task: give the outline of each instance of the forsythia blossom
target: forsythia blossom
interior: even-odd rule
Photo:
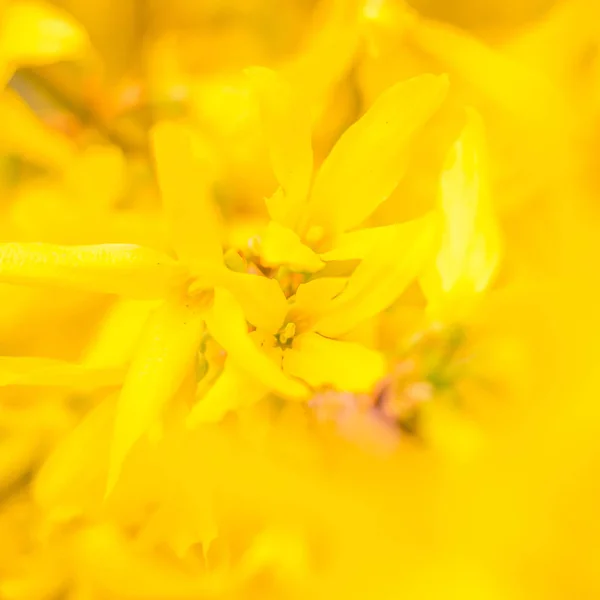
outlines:
[[[194,600],[200,598],[394,598],[561,599],[597,597],[600,587],[595,469],[600,426],[595,375],[598,295],[593,274],[598,235],[597,180],[594,161],[600,111],[599,13],[589,0],[487,2],[485,10],[470,0],[450,3],[390,0],[220,0],[161,3],[4,0],[0,8],[0,598],[16,600]]]

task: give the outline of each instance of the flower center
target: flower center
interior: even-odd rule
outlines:
[[[296,326],[294,322],[289,322],[277,333],[276,337],[280,346],[286,348],[291,348],[292,344],[296,331]]]

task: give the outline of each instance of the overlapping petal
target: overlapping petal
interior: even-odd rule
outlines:
[[[307,396],[308,390],[299,382],[285,375],[281,369],[281,365],[274,362],[256,345],[249,334],[244,314],[235,297],[225,289],[216,288],[213,308],[208,312],[206,320],[209,331],[218,343],[227,351],[228,359],[236,363],[238,367],[259,381],[269,389],[287,397],[296,398],[303,398]]]
[[[432,214],[407,223],[395,231],[394,235],[384,238],[359,265],[349,279],[346,288],[328,304],[325,314],[313,328],[327,337],[336,337],[350,331],[362,322],[376,315],[390,306],[402,293],[413,280],[419,276],[435,251],[439,229],[438,215]]]
[[[424,75],[394,85],[382,94],[364,116],[344,133],[324,162],[316,176],[308,207],[308,222],[319,224],[335,235],[358,226],[391,194],[404,174],[408,161],[411,143],[414,135],[433,115],[440,106],[447,93],[448,82],[445,77]]]
[[[186,376],[193,367],[204,329],[204,311],[185,304],[180,298],[165,302],[151,317],[145,329],[136,354],[134,357],[118,401],[113,440],[111,449],[108,491],[112,489],[120,473],[122,464],[135,442],[158,421],[164,408],[174,396],[183,383]]]
[[[304,244],[293,230],[281,225],[275,221],[270,221],[261,240],[261,258],[268,265],[278,266],[285,265],[296,271],[305,272],[316,272],[323,268],[324,264],[313,250]]]

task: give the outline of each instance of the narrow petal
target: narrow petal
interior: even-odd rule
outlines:
[[[344,133],[323,164],[316,177],[308,208],[310,221],[324,227],[333,234],[338,234],[361,224],[393,191],[402,177],[407,164],[412,139],[415,133],[431,118],[442,102],[447,92],[448,83],[446,78],[429,75],[423,75],[395,85],[382,94],[365,115]]]
[[[217,288],[215,292],[214,305],[207,315],[207,325],[211,334],[215,339],[228,353],[228,360],[234,362],[237,366],[271,390],[288,397],[304,398],[307,394],[307,389],[299,382],[283,374],[279,365],[272,361],[254,342],[248,332],[246,321],[241,307],[234,296],[225,289]]]
[[[251,376],[240,368],[232,360],[227,360],[224,369],[216,381],[204,396],[200,398],[190,413],[187,420],[187,426],[193,428],[202,423],[210,423],[219,422],[228,412],[233,411],[241,407],[250,405],[258,401],[268,393],[268,389],[258,382],[256,378]]]
[[[285,372],[307,382],[311,387],[332,386],[337,389],[355,392],[369,392],[378,381],[385,375],[386,369],[385,360],[381,354],[356,343],[329,339],[313,332],[308,332],[295,338],[292,349],[284,352],[283,363]]]
[[[397,235],[397,231],[405,225],[401,224],[361,229],[353,232],[341,234],[334,242],[331,250],[320,255],[321,259],[326,262],[334,261],[361,260],[365,258],[384,238],[387,239],[391,236]]]
[[[1,52],[5,59],[16,65],[23,66],[43,65],[61,61],[80,58],[90,51],[90,42],[84,29],[67,13],[48,3],[37,1],[22,0],[9,3],[3,12],[0,30]]]
[[[118,294],[141,299],[162,297],[185,280],[186,270],[168,256],[151,249],[129,244],[110,244],[83,246],[65,246],[37,243],[0,243],[0,282],[24,285],[62,287],[74,288],[79,290]]]
[[[444,222],[444,230],[441,247],[435,261],[435,268],[423,277],[423,289],[433,306],[451,302],[466,302],[487,288],[500,261],[501,247],[499,228],[495,218],[490,191],[484,150],[485,144],[482,119],[475,111],[469,110],[468,123],[450,153],[440,186],[440,204]]]
[[[110,387],[121,385],[125,377],[125,370],[117,367],[88,367],[80,364],[46,358],[1,356],[0,361],[0,387],[13,385],[20,386],[51,386],[90,390],[95,388]]]
[[[221,229],[211,192],[212,181],[206,162],[201,159],[198,147],[200,140],[195,139],[192,133],[182,125],[172,122],[162,122],[152,129],[152,138],[157,176],[165,210],[170,223],[172,243],[180,259],[188,261],[203,260],[219,263],[222,261]]]
[[[285,265],[296,271],[313,273],[323,268],[324,264],[311,248],[302,243],[298,235],[292,230],[272,220],[267,227],[264,235],[261,239],[261,257],[265,263],[270,266],[278,266]]]
[[[358,266],[349,280],[346,289],[329,303],[324,316],[315,326],[315,330],[328,337],[337,337],[351,330],[362,322],[376,315],[390,306],[419,274],[434,254],[439,230],[438,215],[429,215],[420,219],[409,222],[398,228],[395,235],[383,240]]]
[[[165,303],[157,309],[150,319],[141,338],[138,350],[131,365],[118,402],[113,441],[111,451],[108,490],[112,489],[120,473],[122,464],[134,443],[158,420],[164,407],[174,396],[182,384],[188,371],[193,367],[204,329],[203,312],[189,307],[179,300],[174,300]]]
[[[271,217],[282,224],[293,227],[299,206],[306,202],[311,181],[313,166],[313,158],[311,136],[311,117],[302,98],[299,90],[295,90],[285,79],[269,69],[256,67],[247,70],[258,96],[261,118],[269,147],[271,163],[276,177],[282,189],[282,194],[268,203]]]

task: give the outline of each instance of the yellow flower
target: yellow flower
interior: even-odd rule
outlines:
[[[0,246],[0,280],[9,283],[68,287],[141,299],[165,299],[147,323],[123,386],[116,417],[109,486],[113,486],[126,456],[137,439],[159,420],[163,409],[192,371],[204,329],[205,311],[210,306],[215,285],[234,290],[249,321],[256,326],[269,327],[274,321],[269,311],[286,303],[277,282],[260,277],[228,271],[223,264],[219,227],[206,186],[197,170],[191,139],[187,131],[176,124],[165,123],[157,126],[154,134],[159,182],[178,260],[160,252],[134,245],[116,244],[74,247],[43,244],[4,244]],[[258,371],[268,385],[284,395],[303,396],[306,392],[303,386],[283,375],[275,366],[256,350],[253,360],[260,367]]]
[[[381,95],[365,115],[344,133],[329,154],[313,179],[313,162],[310,114],[303,104],[302,94],[273,72],[256,68],[249,71],[259,93],[264,128],[269,142],[271,160],[280,188],[266,203],[271,219],[261,243],[261,257],[267,265],[287,265],[298,271],[315,272],[323,268],[324,262],[363,259],[381,236],[392,235],[394,227],[355,231],[392,192],[406,171],[412,139],[426,121],[430,119],[445,98],[448,83],[445,78],[425,75],[393,86]]]
[[[438,228],[437,218],[426,217],[389,231],[378,241],[349,278],[318,278],[298,286],[289,305],[273,317],[274,328],[260,327],[248,335],[242,310],[233,318],[236,308],[232,295],[225,290],[216,290],[213,306],[206,317],[211,334],[229,352],[224,371],[216,382],[197,403],[189,418],[190,425],[209,420],[218,420],[229,410],[252,403],[266,394],[270,389],[256,384],[267,380],[260,372],[260,364],[256,363],[254,369],[248,370],[255,346],[260,346],[269,359],[280,365],[284,372],[305,382],[314,389],[332,385],[335,389],[369,393],[385,373],[386,365],[382,355],[360,344],[343,338],[364,322],[375,317],[393,303],[396,299],[419,274],[435,248]]]

